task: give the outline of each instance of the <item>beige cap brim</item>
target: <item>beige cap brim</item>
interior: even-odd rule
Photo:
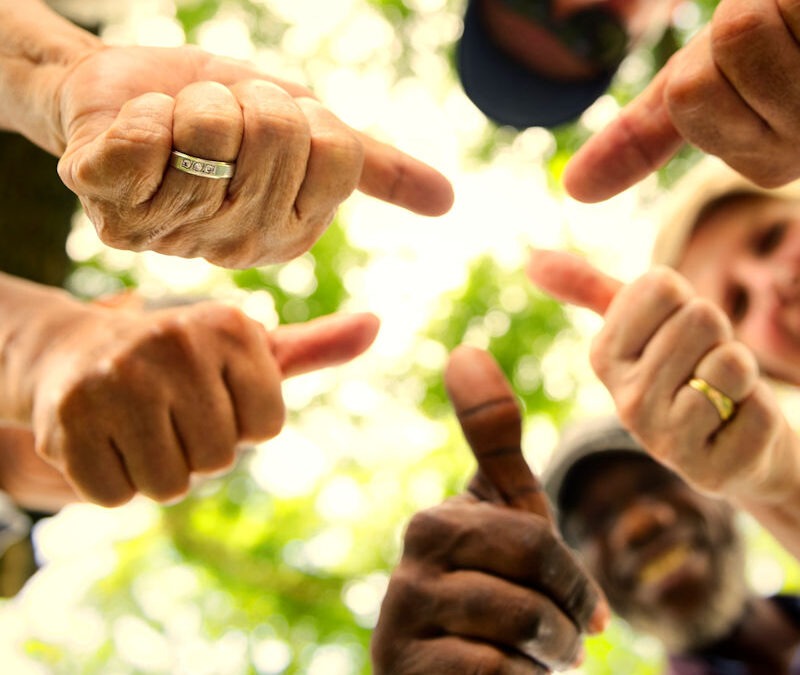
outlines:
[[[689,240],[697,224],[698,217],[708,204],[727,195],[735,193],[755,194],[786,199],[800,199],[800,180],[788,184],[780,188],[768,189],[760,187],[743,177],[715,157],[707,157],[693,168],[659,201],[658,212],[659,231],[656,237],[651,257],[653,263],[677,267],[682,259]]]

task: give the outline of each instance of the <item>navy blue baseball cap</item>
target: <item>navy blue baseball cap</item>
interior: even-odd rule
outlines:
[[[480,14],[479,0],[469,0],[464,19],[463,33],[457,45],[456,66],[464,90],[473,103],[489,118],[498,124],[511,126],[521,130],[534,126],[553,127],[576,119],[606,91],[617,69],[606,71],[594,78],[577,82],[556,80],[541,75],[520,64],[496,46],[485,27]]]

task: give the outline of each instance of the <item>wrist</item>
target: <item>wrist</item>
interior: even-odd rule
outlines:
[[[104,47],[100,39],[56,14],[39,0],[28,0],[22,5],[12,0],[0,0],[0,127],[20,133],[51,153],[61,155],[65,146],[65,138],[60,111],[61,85],[71,70],[83,60]]]
[[[748,509],[759,508],[774,509],[795,501],[800,493],[800,438],[784,417],[780,416],[774,434],[769,442],[765,443],[758,470],[753,473],[748,481],[742,481],[728,498],[741,505],[746,505]]]
[[[62,290],[39,286],[0,274],[0,283],[4,297],[0,298],[0,308],[5,319],[0,329],[0,418],[30,425],[36,389],[49,368],[56,366],[66,344],[70,343],[70,336],[95,313],[108,311],[77,301]]]

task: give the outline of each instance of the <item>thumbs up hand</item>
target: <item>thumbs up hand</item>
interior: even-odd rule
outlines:
[[[573,667],[582,660],[581,634],[602,631],[610,615],[605,599],[558,535],[538,480],[528,468],[521,451],[521,416],[513,392],[492,358],[480,350],[462,346],[453,352],[445,374],[446,385],[466,438],[478,462],[478,470],[466,493],[414,516],[406,532],[404,554],[391,579],[371,645],[375,675],[413,675],[469,672],[484,675],[530,675]]]

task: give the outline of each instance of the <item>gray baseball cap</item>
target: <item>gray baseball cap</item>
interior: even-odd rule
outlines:
[[[643,456],[648,456],[640,445],[622,425],[615,415],[582,420],[571,425],[564,430],[548,464],[542,475],[542,483],[555,512],[560,519],[560,508],[569,494],[570,478],[578,466],[591,458],[593,459],[600,455],[616,455],[627,453]]]

